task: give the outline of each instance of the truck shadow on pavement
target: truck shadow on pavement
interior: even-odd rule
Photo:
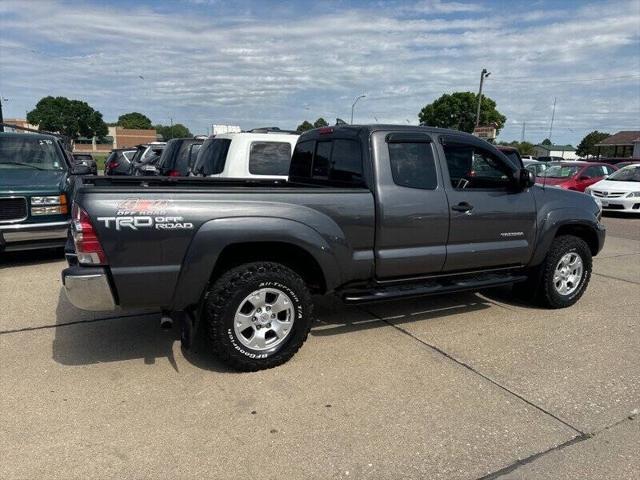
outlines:
[[[0,253],[0,269],[2,268],[16,266],[22,266],[58,262],[65,259],[64,252],[62,248],[53,249],[31,250],[11,252],[4,252]]]
[[[77,366],[141,359],[148,365],[154,365],[157,359],[166,358],[177,373],[179,369],[175,356],[179,355],[195,367],[220,373],[234,372],[216,359],[209,353],[202,329],[190,350],[180,349],[180,330],[177,324],[170,330],[162,330],[159,326],[160,312],[151,311],[91,313],[79,310],[70,304],[61,289],[56,310],[56,325],[52,351],[53,360],[62,365]],[[479,312],[496,306],[478,294],[470,292],[440,296],[390,301],[359,306],[345,306],[336,297],[315,298],[315,319],[310,335],[319,337],[342,334],[389,326],[389,322],[398,325],[403,323],[432,321],[452,315]]]

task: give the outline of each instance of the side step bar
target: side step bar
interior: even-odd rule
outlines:
[[[486,274],[482,275],[433,280],[417,283],[410,283],[397,286],[383,286],[372,289],[349,290],[342,293],[342,298],[345,303],[364,303],[389,300],[408,297],[422,296],[483,289],[524,281],[528,279],[526,275],[505,274]]]

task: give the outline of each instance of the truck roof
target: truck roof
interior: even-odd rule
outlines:
[[[315,138],[322,135],[332,133],[342,133],[348,136],[356,136],[360,133],[365,132],[371,132],[383,130],[388,130],[414,132],[424,132],[455,135],[474,136],[468,133],[456,130],[427,126],[406,125],[392,124],[363,124],[361,125],[338,125],[318,128],[305,132],[301,135],[301,139],[311,138]]]

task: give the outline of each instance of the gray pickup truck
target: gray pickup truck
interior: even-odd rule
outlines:
[[[602,249],[606,232],[600,222],[600,208],[592,198],[584,194],[535,185],[533,174],[484,141],[461,132],[425,127],[374,125],[318,128],[302,135],[295,146],[288,182],[157,177],[139,178],[85,178],[75,194],[72,227],[74,246],[69,248],[69,267],[61,274],[69,300],[80,308],[92,310],[154,306],[183,323],[183,342],[188,344],[198,328],[206,331],[213,354],[239,370],[255,370],[272,367],[290,359],[305,341],[312,323],[312,294],[336,294],[346,302],[367,302],[478,289],[514,283],[516,291],[552,309],[573,305],[585,291],[590,278],[593,257]]]

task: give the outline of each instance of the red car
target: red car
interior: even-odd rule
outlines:
[[[548,185],[575,191],[584,192],[587,187],[601,180],[618,169],[614,166],[602,163],[574,161],[564,161],[562,162],[551,162],[546,170],[536,177],[536,183]]]

